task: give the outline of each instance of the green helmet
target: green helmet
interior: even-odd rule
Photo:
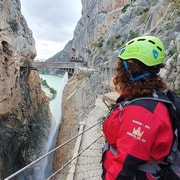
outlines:
[[[132,59],[136,59],[140,61],[144,64],[148,66],[154,66],[159,64],[163,64],[164,59],[165,55],[164,46],[162,42],[159,38],[152,36],[142,36],[135,38],[126,43],[122,49],[121,48],[119,55],[117,56],[124,60]]]

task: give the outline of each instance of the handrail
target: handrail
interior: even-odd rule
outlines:
[[[5,180],[9,180],[22,172],[38,162],[44,158],[48,156],[54,152],[58,149],[62,147],[76,138],[86,132],[102,122],[104,120],[102,120],[98,121],[98,122],[94,124],[90,127],[86,129],[80,133],[71,138],[55,148],[42,156],[32,162],[26,166],[16,172],[9,176],[4,179]]]
[[[100,139],[103,135],[101,134],[99,137],[94,140],[94,141],[81,151],[75,156],[60,168],[49,177],[48,178],[47,180],[50,180],[52,178],[64,168],[68,165],[79,156],[85,151],[92,145]]]

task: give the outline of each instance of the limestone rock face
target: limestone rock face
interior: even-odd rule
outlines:
[[[37,71],[28,67],[28,63],[33,61],[33,60],[36,55],[35,43],[30,30],[21,12],[20,0],[7,1],[9,0],[4,0],[0,2],[0,75],[0,179],[3,179],[28,163],[41,154],[47,137],[50,125],[50,115],[48,103],[48,99],[42,91],[39,75]]]
[[[94,106],[96,96],[93,95],[98,93],[97,88],[99,84],[101,81],[101,74],[97,74],[94,70],[80,69],[79,68],[69,80],[67,85],[66,85],[64,90],[62,99],[63,103],[62,108],[62,113],[63,115],[60,129],[59,133],[59,137],[57,142],[57,146],[67,141],[71,138],[78,134],[80,123],[84,122],[84,117],[88,116],[88,114],[92,109],[95,105]],[[72,154],[74,150],[75,142],[76,138],[75,140],[67,144],[55,152],[54,161],[54,168],[55,172],[57,170],[70,160],[69,158],[72,157]],[[63,179],[66,179],[67,172],[63,173],[68,170],[66,169],[62,171],[61,171],[59,176]]]
[[[171,62],[165,70],[163,75],[170,87],[170,88],[178,90],[180,89],[180,84],[179,79],[180,74],[178,66],[175,65],[178,64],[179,48],[180,21],[179,10],[179,1],[156,0],[152,1],[148,0],[125,0],[121,1],[113,0],[100,0],[96,1],[90,0],[82,0],[82,16],[78,22],[74,32],[74,36],[71,42],[71,49],[69,44],[65,48],[65,50],[71,52],[72,48],[76,50],[76,56],[79,60],[83,60],[87,63],[89,67],[96,68],[102,66],[102,64],[108,62],[109,66],[114,67],[115,61],[120,48],[126,42],[131,39],[140,35],[155,35],[162,39],[165,45],[166,53],[166,62]]]

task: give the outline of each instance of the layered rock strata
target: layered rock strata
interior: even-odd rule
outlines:
[[[41,155],[42,155],[48,135],[51,122],[50,121],[51,117],[47,98],[41,89],[41,84],[39,74],[37,70],[33,68],[29,68],[28,64],[33,61],[36,55],[35,44],[31,31],[21,13],[21,6],[19,0],[1,0],[0,3],[0,73],[0,179],[3,179],[19,169],[23,167]]]

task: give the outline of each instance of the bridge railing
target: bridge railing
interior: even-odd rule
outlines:
[[[73,69],[79,67],[81,67],[83,64],[79,62],[32,62],[30,65],[30,67],[42,68],[57,69]]]

